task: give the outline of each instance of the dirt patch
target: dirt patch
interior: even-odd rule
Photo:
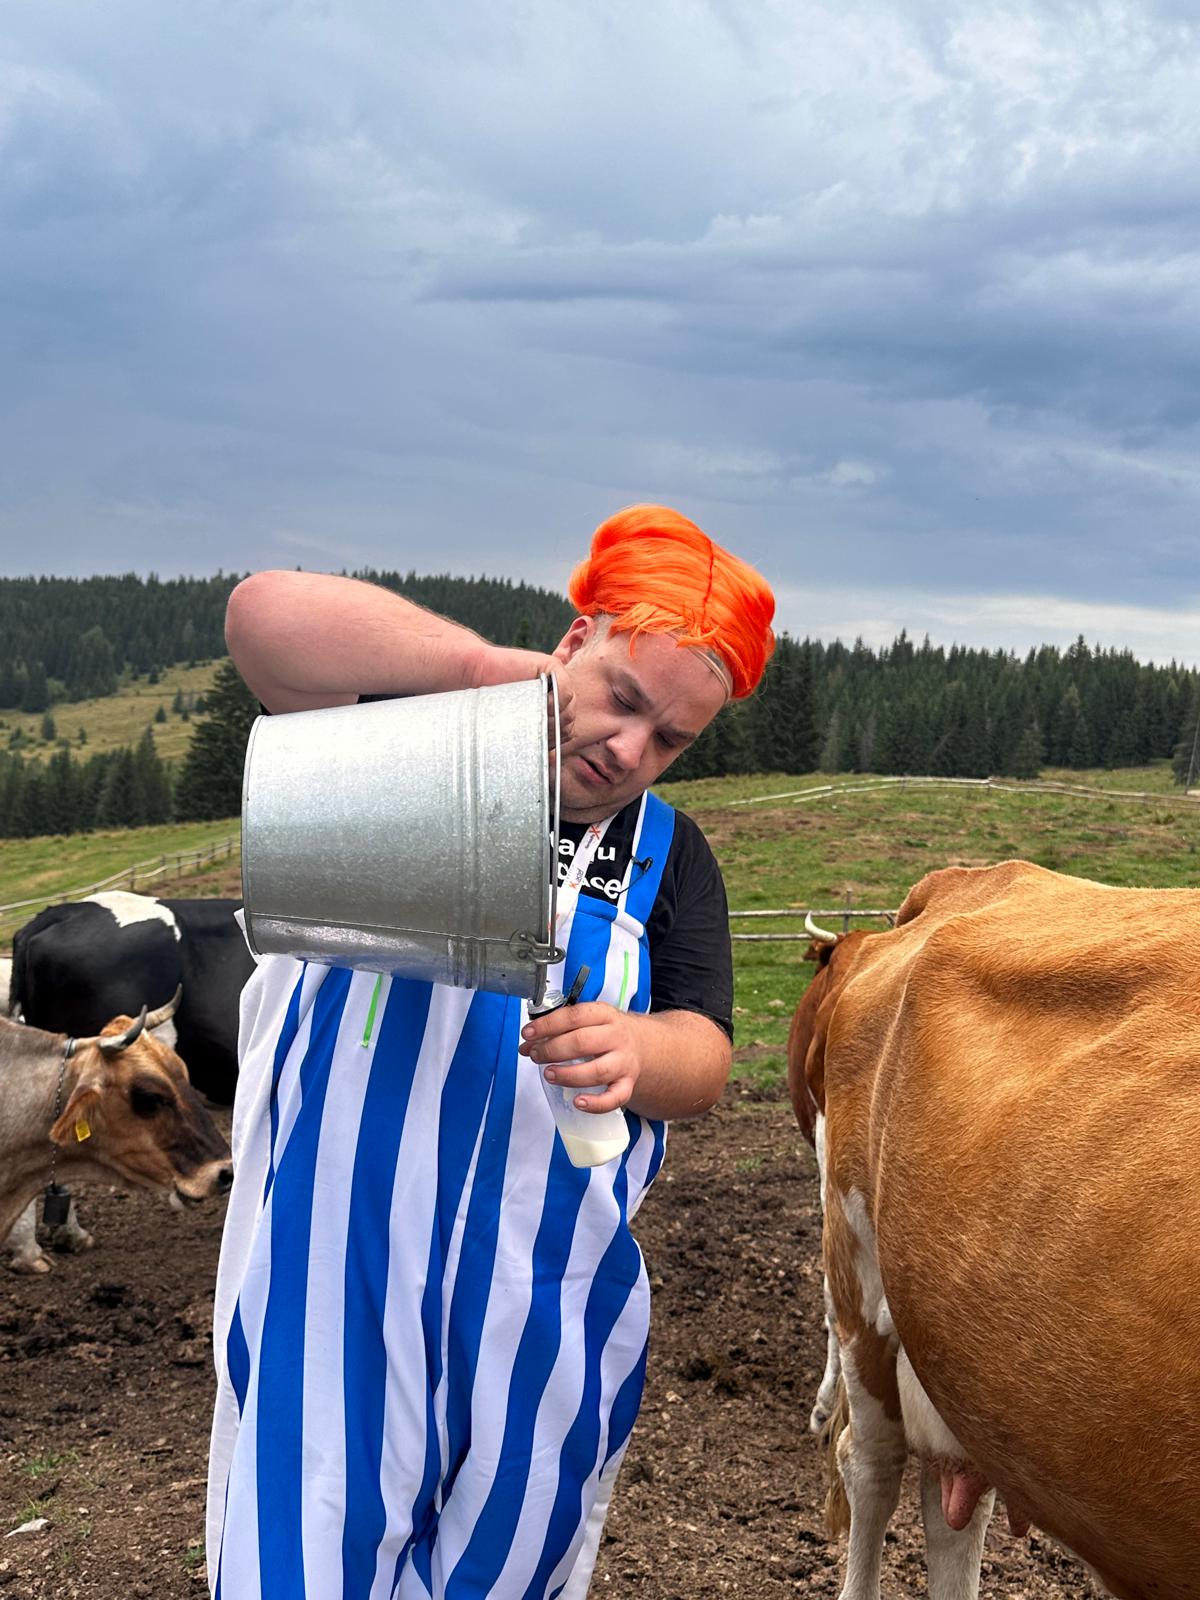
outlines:
[[[654,1287],[655,1307],[646,1398],[616,1495],[591,1592],[648,1600],[702,1600],[708,1596],[837,1595],[845,1551],[822,1533],[823,1465],[805,1426],[823,1359],[817,1197],[814,1166],[779,1093],[735,1084],[712,1115],[672,1129],[665,1169],[636,1224]],[[0,1536],[33,1517],[46,1517],[45,1529],[0,1540],[0,1600],[181,1600],[206,1594],[202,1549],[204,1476],[212,1388],[210,1295],[222,1219],[219,1205],[180,1216],[152,1197],[92,1189],[83,1202],[98,1248],[82,1257],[60,1258],[48,1278],[0,1277]],[[1080,1566],[1039,1539],[1014,1541],[1000,1518],[988,1534],[983,1595],[1077,1600],[1090,1589]],[[887,1540],[884,1591],[891,1598],[925,1594],[921,1535],[911,1480]]]

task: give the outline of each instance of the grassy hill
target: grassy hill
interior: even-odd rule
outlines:
[[[59,702],[50,708],[56,724],[57,740],[46,742],[41,737],[42,715],[6,710],[0,713],[0,742],[7,747],[16,729],[22,732],[21,754],[31,759],[47,759],[64,739],[78,758],[136,744],[147,725],[152,726],[157,749],[162,758],[180,760],[186,752],[194,724],[171,711],[172,703],[178,690],[186,697],[208,693],[219,661],[190,666],[180,665],[164,669],[157,684],[149,684],[145,677],[124,681],[115,695],[76,702]],[[153,721],[160,704],[167,715],[164,724]],[[86,733],[86,744],[78,742],[81,727]]]
[[[240,855],[239,818],[211,822],[181,823],[157,827],[44,838],[0,840],[0,906],[38,897],[43,904],[71,897],[73,892],[121,872],[123,878],[110,887],[130,888],[130,869],[136,865],[140,870],[132,875],[132,886],[147,893],[188,895],[226,893],[237,894]],[[0,949],[6,954],[14,931],[41,909],[37,904],[8,912],[0,911]],[[181,858],[210,849],[216,853],[211,867]],[[223,867],[222,882],[213,882],[213,873]],[[225,879],[235,886],[225,889]]]
[[[1018,856],[1064,872],[1125,886],[1188,887],[1200,886],[1200,804],[1182,796],[1162,762],[1152,768],[1083,772],[1046,772],[1043,778],[1102,793],[1061,793],[1027,784],[1001,788],[931,787],[859,777],[770,775],[662,785],[663,796],[695,817],[709,838],[723,870],[734,910],[843,907],[897,908],[909,887],[929,870],[950,864],[980,865]],[[0,903],[37,895],[60,896],[137,862],[163,863],[169,871],[138,886],[176,894],[239,893],[237,851],[175,878],[173,855],[226,842],[239,828],[234,820],[57,839],[0,841]],[[797,936],[786,942],[734,942],[738,1071],[766,1082],[781,1077],[790,1015],[813,970],[803,960],[802,917],[733,920],[733,933],[787,932]],[[0,946],[33,912],[28,909],[0,919]]]
[[[1107,791],[1099,797],[1015,785],[1016,792],[982,788],[905,786],[894,780],[873,789],[871,778],[773,775],[664,785],[659,792],[698,820],[722,865],[732,909],[839,908],[848,899],[859,908],[896,909],[910,886],[927,872],[948,865],[983,865],[1011,858],[1025,858],[1056,870],[1123,886],[1200,887],[1200,805],[1173,786],[1168,763],[1115,771],[1047,771],[1042,779]],[[733,920],[738,1071],[767,1082],[784,1074],[786,1038],[792,1011],[814,970],[802,960],[806,938],[777,943],[737,942],[738,933],[789,932],[802,936],[802,918]],[[805,796],[793,792],[830,786],[837,792]],[[1147,799],[1129,798],[1120,791],[1142,791]],[[853,926],[884,927],[881,919]]]

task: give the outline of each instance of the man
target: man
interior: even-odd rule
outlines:
[[[558,940],[568,953],[551,978],[566,990],[583,964],[591,974],[580,1003],[532,1020],[517,999],[266,957],[245,989],[233,1137],[235,1175],[218,1279],[214,1340],[219,1382],[209,1489],[209,1572],[216,1600],[500,1600],[585,1594],[605,1508],[641,1400],[648,1320],[646,1271],[627,1224],[662,1162],[666,1120],[701,1113],[718,1099],[730,1066],[732,971],[721,873],[696,826],[646,791],[730,699],[752,693],[772,648],[773,597],[761,577],[672,510],[641,505],[603,523],[568,589],[579,614],[550,657],[496,646],[385,591],[351,580],[286,572],[254,575],[233,591],[226,626],[231,652],[251,688],[272,713],[505,682],[553,669],[570,729],[561,754],[562,829]],[[569,1163],[536,1073],[565,1087],[605,1086],[575,1102],[593,1113],[624,1107],[632,1136],[624,1156],[589,1170]]]

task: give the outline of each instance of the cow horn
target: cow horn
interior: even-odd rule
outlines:
[[[180,983],[170,1001],[146,1015],[144,1025],[147,1031],[157,1028],[172,1018],[182,997],[182,985]]]
[[[123,1050],[133,1043],[142,1032],[147,1020],[147,1008],[144,1004],[139,1015],[124,1032],[117,1036],[109,1038],[97,1038],[97,1043],[101,1052],[107,1055],[115,1054]]]
[[[815,939],[827,943],[836,943],[839,935],[824,929],[815,924],[810,911],[805,917],[804,926],[809,935]]]

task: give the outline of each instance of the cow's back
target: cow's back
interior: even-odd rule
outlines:
[[[176,939],[171,928],[157,918],[120,926],[107,907],[89,902],[75,902],[47,908],[14,935],[12,996],[28,1025],[79,1036],[98,1033],[115,1014],[137,1015],[143,1005],[153,1008],[169,1001],[180,981],[181,971]]]
[[[825,1062],[831,1145],[858,1151],[864,1192],[875,1194],[879,1262],[895,1327],[934,1404],[981,1470],[1127,1594],[1199,1595],[1200,1507],[1200,1288],[1195,1269],[1200,1197],[1200,1001],[1200,892],[1118,890],[1008,864],[963,881],[962,896],[940,873],[875,959],[858,963],[831,1022]],[[852,1138],[834,1138],[838,1104],[867,1124]]]

